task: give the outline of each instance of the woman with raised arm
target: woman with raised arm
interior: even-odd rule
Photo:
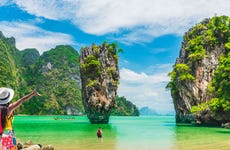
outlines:
[[[30,99],[34,96],[41,96],[36,90],[36,88],[34,91],[18,100],[10,104],[10,102],[13,98],[14,94],[14,91],[13,90],[8,88],[3,87],[1,88],[0,89],[0,137],[1,143],[0,141],[1,147],[0,145],[0,150],[12,150],[14,149],[16,145],[16,141],[14,133],[12,124],[13,118],[13,113],[15,109],[19,107],[22,103]],[[3,134],[7,132],[5,131],[9,131],[8,132],[7,134]]]

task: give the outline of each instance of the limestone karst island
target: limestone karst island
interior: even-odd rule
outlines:
[[[221,17],[214,17],[210,19],[205,19],[190,29],[184,35],[179,57],[177,59],[172,71],[168,74],[171,76],[171,81],[168,83],[167,88],[171,89],[171,93],[176,113],[176,123],[186,123],[207,124],[214,125],[229,124],[230,120],[230,48],[230,27],[229,22],[230,18],[226,16]]]

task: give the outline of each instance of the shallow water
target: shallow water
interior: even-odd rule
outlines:
[[[33,140],[34,144],[39,143],[43,145],[52,144],[55,148],[55,150],[93,150],[97,149],[104,150],[198,150],[196,149],[205,150],[230,150],[230,130],[221,128],[211,127],[178,126],[175,125],[175,121],[173,116],[130,117],[110,117],[110,121],[109,124],[90,124],[86,116],[76,116],[72,118],[64,120],[54,120],[55,116],[16,116],[14,122],[15,131],[17,138],[24,142],[28,140]],[[96,131],[99,126],[102,127],[103,133],[103,142],[99,141],[96,136]],[[65,116],[59,116],[59,118],[65,118]]]

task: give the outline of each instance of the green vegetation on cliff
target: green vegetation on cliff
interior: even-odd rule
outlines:
[[[138,108],[135,106],[137,105],[135,105],[129,101],[124,97],[120,97],[118,96],[117,95],[116,100],[117,107],[112,109],[111,114],[113,116],[139,116],[140,114]]]
[[[35,76],[30,78],[26,77],[28,83],[34,83],[40,91],[43,96],[42,99],[36,101],[36,110],[32,110],[34,106],[34,101],[29,101],[25,103],[21,110],[21,113],[31,114],[35,113],[36,114],[82,114],[84,111],[81,99],[79,69],[79,55],[77,51],[71,47],[62,45],[43,53],[33,67],[32,67],[34,72],[29,75]]]
[[[98,61],[96,57],[94,56],[96,55],[91,55],[86,58],[85,59],[85,64],[81,64],[81,66],[82,70],[86,73],[84,74],[87,74],[89,78],[93,80],[97,77],[101,75],[101,73],[102,73],[100,69],[101,65],[100,61]]]
[[[11,54],[13,54],[17,53],[15,46],[14,47],[15,42],[13,38],[5,38],[1,32],[0,30],[0,59],[1,57],[0,64],[0,76],[1,74],[0,82],[0,86],[7,86],[11,87],[15,89],[17,89],[18,85],[18,80],[17,78],[18,70],[16,65],[15,56]]]
[[[80,82],[79,61],[79,55],[76,50],[69,46],[59,46],[44,53],[40,56],[39,52],[35,49],[28,49],[20,51],[15,48],[15,42],[14,38],[5,38],[1,32],[0,35],[0,55],[2,59],[0,61],[0,86],[9,87],[15,90],[15,97],[13,100],[20,98],[31,91],[36,87],[42,95],[42,97],[36,97],[32,100],[24,103],[16,112],[22,114],[80,114],[84,113],[81,96]]]
[[[174,93],[177,91],[176,82],[176,80],[175,82],[177,76],[178,76],[178,80],[182,81],[187,80],[192,81],[194,80],[194,76],[191,73],[191,69],[187,66],[189,65],[184,64],[180,63],[182,64],[176,64],[173,68],[173,70],[167,75],[171,76],[171,81],[167,84],[166,88],[169,89],[171,89],[171,92]]]
[[[197,61],[201,59],[210,51],[218,45],[222,44],[220,43],[225,43],[225,48],[229,47],[230,46],[229,41],[229,17],[225,16],[220,16],[222,17],[214,17],[210,19],[206,19],[194,27],[184,36],[184,40],[188,42],[187,47],[184,49],[189,52],[188,58],[190,62],[192,62]]]

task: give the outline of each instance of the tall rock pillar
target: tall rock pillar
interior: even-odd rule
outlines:
[[[115,101],[119,79],[118,60],[117,52],[117,48],[116,44],[111,44],[103,43],[101,46],[93,45],[89,47],[82,48],[81,51],[80,62],[81,66],[80,68],[82,87],[82,94],[83,104],[88,117],[91,123],[108,123],[111,110],[115,105]]]

